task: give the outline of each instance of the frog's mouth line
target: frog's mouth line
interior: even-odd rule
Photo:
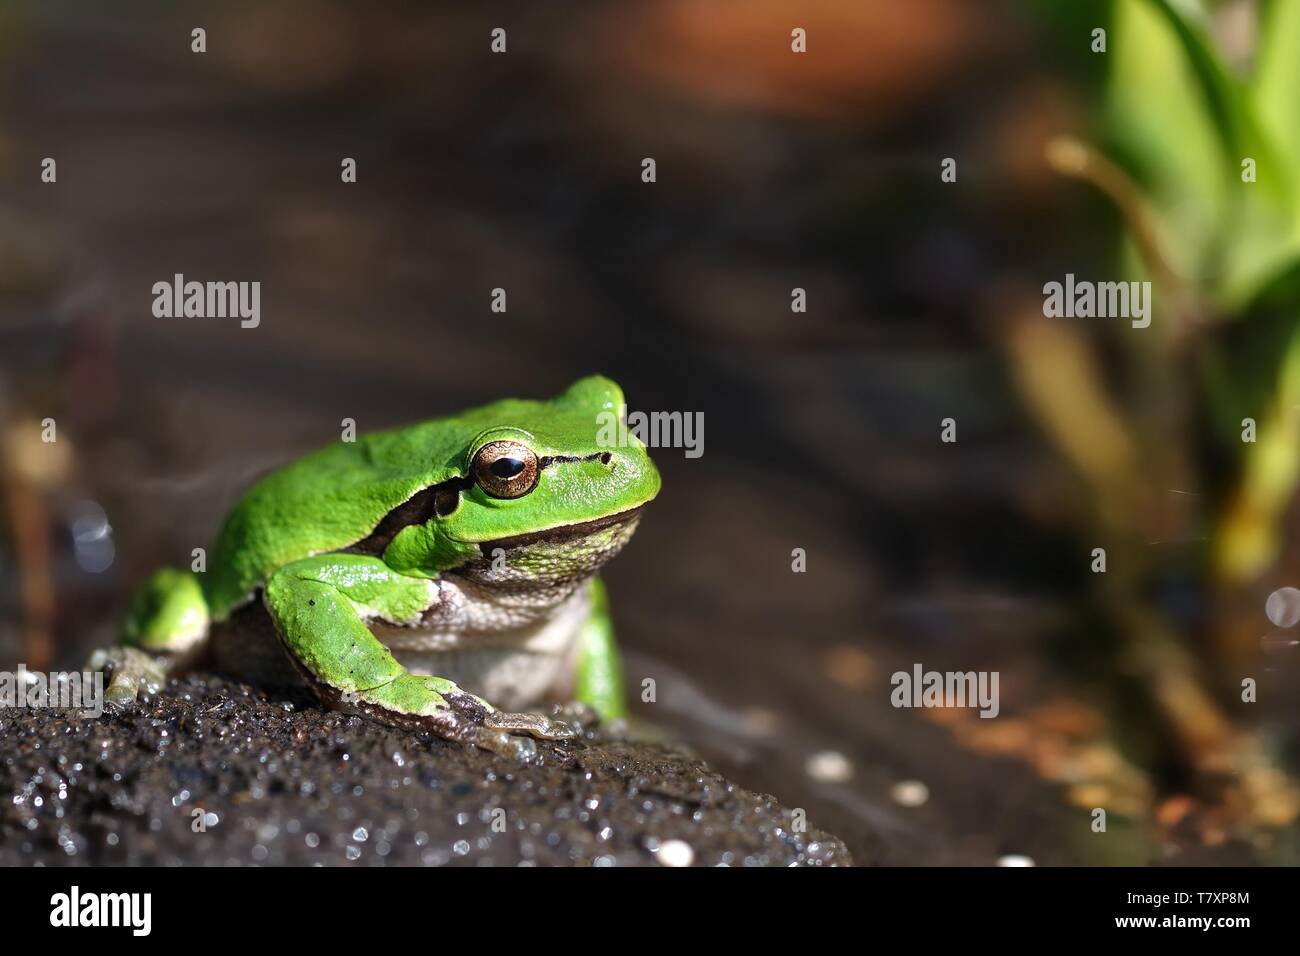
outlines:
[[[485,557],[491,557],[492,551],[498,548],[508,549],[546,542],[561,542],[583,537],[609,527],[628,522],[638,517],[645,504],[604,517],[578,523],[558,526],[552,528],[481,542],[479,547]]]

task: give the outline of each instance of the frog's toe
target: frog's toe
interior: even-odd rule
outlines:
[[[107,705],[119,708],[137,700],[141,694],[151,695],[157,692],[166,681],[166,674],[159,664],[151,655],[134,647],[117,646],[95,651],[86,662],[86,669],[93,671],[103,671],[108,680],[104,693],[104,700]]]
[[[527,757],[532,755],[536,749],[530,738],[559,741],[575,739],[577,732],[565,723],[542,714],[505,712],[494,709],[480,698],[462,691],[443,695],[452,712],[467,726],[483,731],[482,739],[493,745],[486,748],[501,752],[507,749],[517,752],[522,745],[529,752],[515,755]],[[509,739],[509,745],[494,745],[502,738]],[[479,747],[484,744],[474,741]]]
[[[566,723],[541,714],[523,713],[508,713],[495,710],[484,717],[484,727],[508,731],[515,734],[524,734],[538,739],[551,740],[570,740],[577,737],[578,733]]]
[[[509,758],[527,761],[536,755],[536,744],[531,738],[519,736],[505,729],[489,726],[484,719],[486,712],[479,702],[477,712],[463,713],[456,708],[453,701],[448,702],[454,705],[430,718],[424,718],[425,727],[444,739],[458,743],[469,745]]]
[[[104,704],[109,709],[117,711],[138,700],[141,689],[139,684],[127,674],[119,674],[111,679],[104,692]]]
[[[558,720],[575,728],[580,732],[587,728],[598,726],[602,723],[602,719],[598,711],[589,705],[579,700],[570,700],[556,706],[553,713]]]
[[[477,727],[474,732],[471,741],[474,745],[505,757],[525,762],[529,761],[537,755],[537,745],[531,738],[518,736],[506,731],[490,729],[486,727]]]

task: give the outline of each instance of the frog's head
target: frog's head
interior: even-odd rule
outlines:
[[[472,437],[457,454],[456,469],[461,476],[452,493],[445,493],[428,527],[431,549],[442,568],[472,568],[495,583],[586,577],[615,555],[632,535],[644,505],[654,498],[660,488],[660,477],[643,444],[623,427],[624,399],[618,384],[594,375],[580,380],[550,401],[505,400],[464,414],[460,423]]]

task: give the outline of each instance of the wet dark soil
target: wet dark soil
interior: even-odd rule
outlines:
[[[171,683],[151,701],[96,719],[59,711],[0,710],[0,738],[7,743],[0,764],[0,792],[14,795],[0,807],[0,865],[32,864],[547,865],[842,865],[851,861],[840,840],[803,823],[801,813],[733,784],[684,751],[589,731],[583,743],[539,746],[536,763],[527,764],[323,709],[309,701],[285,699],[224,678],[194,675]]]

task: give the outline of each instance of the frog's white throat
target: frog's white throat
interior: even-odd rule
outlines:
[[[474,582],[479,585],[508,592],[533,591],[578,584],[592,576],[606,563],[618,554],[631,538],[640,520],[641,508],[637,508],[583,523],[563,526],[480,543],[481,558],[445,573]]]
[[[485,638],[537,625],[547,619],[627,544],[640,521],[639,509],[613,516],[546,532],[517,536],[481,544],[481,557],[443,573],[436,579],[437,597],[419,623],[419,629],[464,638]]]
[[[435,674],[456,680],[462,686],[508,708],[524,706],[561,686],[572,674],[579,636],[590,611],[589,579],[629,541],[639,520],[639,513],[627,512],[613,520],[600,520],[566,528],[567,534],[530,535],[483,544],[483,558],[441,574],[434,583],[437,598],[415,626],[377,628],[377,634],[403,665],[415,673]]]

